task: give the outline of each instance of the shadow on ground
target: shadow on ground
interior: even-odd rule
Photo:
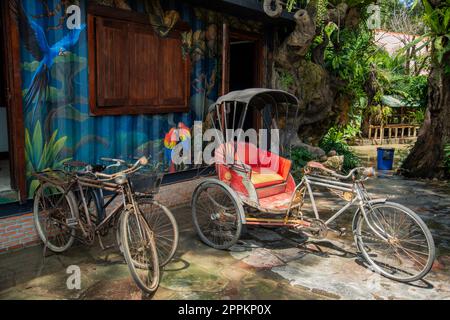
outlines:
[[[394,177],[383,177],[368,182],[368,189],[377,197],[386,197],[404,204],[417,212],[429,226],[436,242],[438,258],[431,273],[422,281],[411,284],[401,284],[381,277],[370,270],[356,253],[351,234],[341,237],[332,234],[325,240],[309,241],[300,234],[281,229],[247,228],[239,243],[228,251],[220,251],[207,247],[199,241],[192,228],[190,208],[182,208],[174,210],[181,232],[180,243],[176,258],[164,269],[160,288],[152,299],[449,299],[450,261],[449,257],[450,225],[450,187],[438,182],[407,180]],[[117,250],[111,249],[103,252],[98,246],[90,247],[79,245],[61,255],[47,253],[44,259],[42,247],[38,246],[0,256],[0,299],[146,299],[136,287],[130,278],[127,267]],[[81,272],[81,290],[69,290],[66,283],[69,275],[65,272],[70,265],[79,265]],[[340,203],[325,198],[318,203],[319,208],[324,208],[324,218]],[[351,211],[338,221],[340,227],[349,228],[352,216]]]

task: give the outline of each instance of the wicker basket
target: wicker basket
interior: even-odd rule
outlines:
[[[133,191],[137,193],[144,194],[154,194],[158,193],[162,180],[164,175],[160,173],[150,172],[146,172],[140,171],[130,176],[130,181]]]

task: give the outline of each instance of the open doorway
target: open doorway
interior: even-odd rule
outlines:
[[[261,35],[237,31],[231,31],[229,39],[229,90],[232,91],[261,87],[262,61],[263,57],[262,50],[262,40]],[[260,115],[254,110],[245,117],[245,122],[243,126],[243,131],[251,128],[256,129],[260,129]],[[237,116],[240,117],[239,110]]]
[[[6,71],[5,69],[7,65],[6,63],[1,63],[0,68],[0,192],[8,191],[11,190],[10,158],[8,131],[7,97]],[[5,55],[4,48],[3,24],[0,24],[0,61],[6,61]]]
[[[258,84],[255,83],[255,62],[254,64],[255,56],[255,42],[246,40],[234,40],[232,39],[230,43],[230,91],[241,90],[254,87]]]

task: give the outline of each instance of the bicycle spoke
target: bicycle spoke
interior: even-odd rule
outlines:
[[[357,239],[361,244],[360,248],[366,253],[366,257],[378,270],[387,274],[398,280],[409,279],[413,279],[427,272],[431,266],[432,258],[430,255],[430,245],[423,230],[420,226],[408,213],[397,206],[391,205],[378,205],[378,207],[367,213],[370,218],[370,224],[364,219],[360,219]],[[378,230],[385,230],[387,238],[384,241],[370,225],[371,224]]]

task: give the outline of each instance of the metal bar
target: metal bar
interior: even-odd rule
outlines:
[[[85,212],[87,223],[89,226],[92,225],[92,222],[91,222],[89,210],[87,206],[86,198],[85,198],[82,186],[79,182],[78,185],[79,190],[83,205],[83,208]]]
[[[233,116],[232,128],[230,128],[234,130],[235,128],[235,123],[236,113],[237,105],[237,101],[234,101],[234,105]]]
[[[348,192],[352,192],[353,194],[353,189],[341,187],[339,186],[333,185],[326,183],[324,183],[312,181],[310,183],[311,185],[315,185],[329,188],[338,190]]]
[[[283,215],[283,218],[278,219],[262,218],[250,218],[246,217],[246,224],[255,224],[274,225],[297,225],[310,226],[310,224],[308,221],[297,219],[285,220]]]
[[[230,71],[229,66],[230,40],[229,35],[229,27],[227,23],[224,23],[222,27],[222,83],[221,94],[222,96],[228,93],[229,91],[229,75]]]
[[[224,102],[222,109],[222,115],[224,123],[225,134],[226,134],[226,130],[228,129],[227,112],[228,107],[226,107],[230,105],[230,103],[228,102]],[[225,137],[226,142],[227,141],[227,137]]]
[[[333,221],[338,217],[351,206],[358,200],[360,199],[356,197],[352,200],[352,201],[348,203],[337,212],[325,222],[325,225],[327,225]]]
[[[319,215],[315,201],[314,196],[312,191],[310,182],[309,182],[308,178],[305,178],[304,180],[308,191],[313,209],[316,219],[320,219]]]
[[[219,119],[219,123],[220,131],[221,131],[223,135],[224,134],[223,123],[222,124],[222,119],[221,115],[222,115],[221,111],[218,105],[216,105],[216,111]]]
[[[116,194],[113,194],[107,202],[108,203],[104,204],[103,209],[105,209],[117,198],[118,194],[119,193],[114,193]]]
[[[334,185],[346,187],[351,188],[353,188],[353,184],[345,183],[338,181],[329,180],[321,178],[315,176],[309,175],[308,178],[311,181],[315,181],[329,183]]]
[[[240,141],[240,137],[243,130],[242,128],[244,124],[248,109],[248,105],[247,103],[244,109],[243,113],[239,121],[238,128],[238,129],[242,129],[241,130],[239,133],[237,140],[238,142]]]
[[[103,226],[105,224],[120,211],[124,209],[124,204],[122,203],[115,208],[113,210],[96,228],[96,230],[100,230]]]

